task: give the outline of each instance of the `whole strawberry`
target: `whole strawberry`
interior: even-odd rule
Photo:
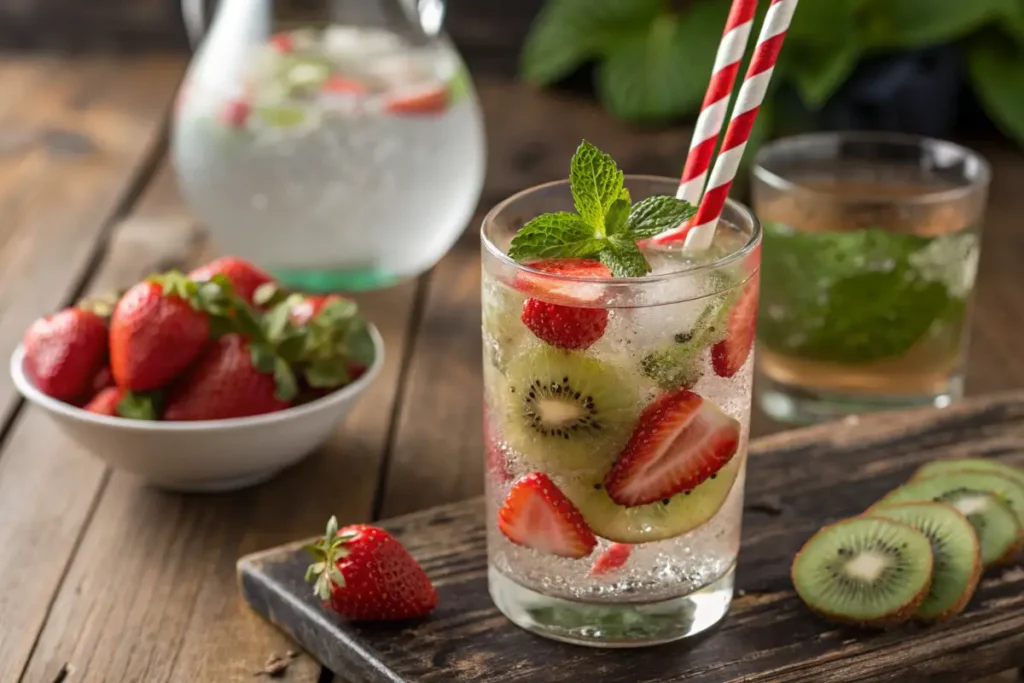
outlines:
[[[280,397],[272,364],[269,371],[257,369],[253,363],[253,354],[248,342],[239,334],[231,333],[223,336],[206,349],[192,368],[171,390],[163,416],[165,420],[187,421],[237,418],[274,412],[288,408],[294,395]]]
[[[289,317],[292,324],[299,326],[306,324],[315,318],[324,308],[328,304],[335,301],[343,301],[343,298],[335,294],[329,295],[309,295],[305,296],[291,307]]]
[[[249,262],[236,257],[226,256],[217,259],[192,271],[188,277],[195,282],[202,282],[210,280],[216,275],[222,275],[226,277],[234,289],[236,294],[250,304],[254,303],[254,294],[261,285],[275,281],[273,277]]]
[[[351,525],[339,530],[336,518],[332,517],[328,522],[325,537],[306,548],[316,560],[306,571],[306,581],[314,583],[314,593],[344,618],[356,621],[377,621],[407,619],[424,616],[436,607],[439,597],[428,577],[416,561],[400,543],[385,530],[365,525]]]
[[[26,371],[37,387],[45,394],[63,401],[71,401],[88,393],[92,380],[105,364],[107,352],[107,327],[103,318],[90,311],[74,308],[70,308],[38,320],[29,327],[23,339]]]
[[[531,274],[517,279],[516,286],[523,291],[542,295],[546,298],[529,298],[524,302],[521,318],[524,325],[540,339],[555,347],[571,350],[587,349],[604,335],[608,322],[608,310],[598,307],[586,307],[587,303],[596,303],[602,295],[602,286],[583,283],[576,281],[585,278],[606,278],[612,276],[607,267],[598,262],[585,259],[572,258],[541,261],[530,264],[531,269],[574,280],[564,280]]]
[[[117,409],[119,402],[125,397],[125,390],[115,387],[109,387],[102,390],[93,397],[84,407],[86,411],[102,415],[111,416],[119,416]]]
[[[110,352],[111,368],[117,385],[134,392],[150,391],[164,386],[173,380],[196,359],[209,339],[210,325],[207,315],[193,307],[189,300],[182,296],[189,294],[181,276],[171,274],[163,281],[145,281],[134,286],[122,297],[114,311],[110,327]]]

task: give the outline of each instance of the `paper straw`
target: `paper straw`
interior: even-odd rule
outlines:
[[[702,199],[696,215],[687,227],[657,236],[657,243],[661,244],[685,238],[684,251],[692,253],[704,250],[709,247],[757,115],[764,98],[798,0],[771,0],[750,64],[746,73],[718,156],[715,160],[707,190]]]
[[[730,99],[752,28],[758,0],[733,0],[716,56],[710,79],[696,124],[676,197],[697,206],[700,202],[717,141],[725,119]]]

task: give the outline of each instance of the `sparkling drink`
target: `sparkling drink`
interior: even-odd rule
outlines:
[[[479,107],[463,63],[445,38],[416,42],[387,29],[339,25],[307,26],[269,35],[266,15],[252,11],[258,4],[227,1],[188,74],[180,99],[173,142],[174,160],[185,196],[223,249],[249,258],[275,272],[284,282],[307,289],[358,289],[384,286],[428,269],[451,247],[471,216],[482,187],[484,172],[484,139]]]
[[[779,141],[762,152],[755,174],[754,206],[764,226],[765,259],[759,328],[760,402],[768,413],[785,420],[807,421],[867,410],[918,404],[944,405],[962,396],[969,309],[977,268],[988,172],[984,162],[963,148],[947,143],[895,136],[817,135]]]
[[[507,257],[508,243],[525,222],[542,213],[573,210],[568,182],[539,186],[511,198],[491,211],[483,226],[483,321],[487,511],[490,591],[496,604],[514,623],[551,638],[599,646],[635,646],[675,640],[705,630],[724,616],[732,596],[733,574],[739,545],[753,366],[752,346],[757,302],[760,230],[752,215],[739,204],[729,203],[711,249],[694,259],[677,249],[652,247],[645,254],[654,271],[643,278],[599,278],[600,266],[574,259],[524,265]],[[626,186],[635,201],[654,195],[674,195],[678,180],[626,176]],[[550,518],[545,499],[569,518],[571,533]],[[579,547],[565,541],[566,537],[592,539]]]

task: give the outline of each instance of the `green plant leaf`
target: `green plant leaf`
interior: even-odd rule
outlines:
[[[521,72],[526,81],[535,85],[546,85],[559,80],[589,60],[613,50],[626,36],[643,31],[664,6],[662,0],[549,0],[535,19],[521,53]]]
[[[298,395],[298,386],[297,381],[289,363],[281,357],[275,359],[273,372],[275,384],[275,395],[279,400],[290,402]]]
[[[126,392],[116,406],[117,414],[125,418],[141,420],[157,420],[159,415],[159,406],[162,396],[155,392],[138,393],[134,392]]]
[[[630,204],[629,200],[620,198],[613,202],[605,218],[605,231],[607,235],[615,235],[621,233],[627,226],[627,220],[630,214]]]
[[[846,80],[851,75],[862,55],[862,48],[856,40],[848,40],[828,50],[824,50],[814,58],[792,60],[788,63],[792,71],[792,77],[803,102],[812,109],[818,109],[824,105]]]
[[[307,383],[312,387],[317,388],[334,388],[347,384],[350,380],[350,375],[344,363],[334,362],[325,362],[309,366],[304,372]]]
[[[652,237],[667,230],[676,228],[696,213],[696,207],[686,201],[677,199],[673,196],[659,195],[646,198],[632,207],[627,226],[632,235],[639,238]]]
[[[817,46],[831,50],[851,39],[851,29],[855,26],[857,4],[864,4],[858,0],[812,0],[801,3],[794,15],[787,36],[786,51],[792,50],[795,44]]]
[[[728,9],[728,3],[711,0],[698,0],[682,16],[662,15],[651,23],[647,32],[628,37],[611,53],[599,69],[596,84],[599,97],[607,110],[616,117],[634,122],[656,122],[674,119],[697,110],[703,98]]]
[[[1006,28],[1020,46],[1024,46],[1024,2],[1019,2],[1013,4],[1005,10],[1004,21],[999,23]]]
[[[1000,41],[988,36],[979,35],[977,39],[972,41],[968,49],[968,62],[974,88],[982,104],[993,121],[1008,135],[1015,139],[1019,144],[1024,145],[1024,46],[1013,44],[1006,40]]]
[[[608,240],[608,245],[599,255],[600,260],[612,273],[616,277],[639,277],[651,272],[651,267],[635,242],[628,238],[613,238]]]
[[[569,178],[575,205],[580,218],[603,235],[606,215],[614,202],[619,199],[624,185],[624,175],[610,155],[604,153],[584,139],[572,157]]]
[[[595,255],[603,246],[603,240],[595,234],[595,229],[573,214],[561,212],[539,216],[528,222],[513,238],[508,251],[510,257],[517,260],[537,258],[581,257]]]
[[[877,0],[870,5],[869,33],[871,44],[878,47],[919,47],[946,43],[962,38],[1006,12],[1011,5],[1020,0]]]

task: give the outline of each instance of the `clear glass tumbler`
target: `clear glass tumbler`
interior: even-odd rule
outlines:
[[[970,306],[980,250],[980,236],[990,174],[989,166],[978,154],[950,142],[884,133],[826,133],[781,139],[760,150],[753,173],[753,206],[764,227],[763,285],[758,332],[758,402],[769,415],[784,421],[809,422],[854,413],[918,405],[943,406],[962,397]]]
[[[681,639],[709,628],[725,615],[733,595],[733,575],[739,547],[750,408],[761,233],[753,213],[734,201],[728,204],[711,249],[701,259],[686,258],[678,248],[645,252],[654,269],[648,277],[587,279],[517,263],[505,254],[511,239],[526,222],[543,213],[574,210],[568,182],[555,182],[523,191],[493,208],[482,224],[482,283],[489,585],[494,604],[515,624],[545,637],[598,647],[636,647]],[[525,321],[540,307],[556,325],[585,321],[600,338],[571,351],[541,339]],[[678,180],[626,175],[626,184],[634,201],[653,195],[674,195]],[[675,482],[685,482],[664,496],[656,494]]]

